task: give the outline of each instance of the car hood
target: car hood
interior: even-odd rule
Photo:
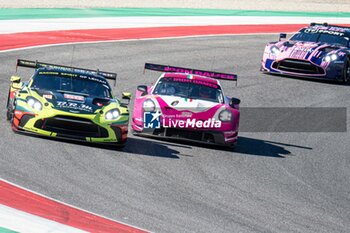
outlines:
[[[292,41],[288,41],[286,42],[279,42],[274,45],[275,46],[279,48],[280,52],[280,53],[277,57],[277,59],[285,58],[304,59],[304,60],[309,59],[313,57],[318,57],[316,58],[322,57],[327,54],[331,52],[337,53],[340,50],[345,49],[345,47],[341,47],[332,45],[326,43],[314,42],[308,42]]]
[[[47,91],[37,91],[38,94],[47,100],[47,102],[51,103],[53,108],[62,111],[79,114],[93,114],[96,110],[100,109],[104,106],[108,105],[113,100],[109,99],[99,98],[91,96],[87,96],[81,95],[74,93],[67,93]]]

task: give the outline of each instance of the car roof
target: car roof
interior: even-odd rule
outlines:
[[[219,81],[215,79],[208,77],[198,75],[187,74],[185,73],[164,73],[164,76],[162,77],[170,77],[177,78],[188,79],[189,77],[189,75],[191,76],[191,79],[193,79],[201,81],[218,85],[220,85]]]

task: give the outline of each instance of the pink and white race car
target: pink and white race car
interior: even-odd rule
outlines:
[[[171,138],[190,141],[233,147],[237,142],[240,113],[239,108],[240,100],[235,98],[229,98],[225,96],[218,79],[234,81],[237,81],[237,75],[231,74],[177,67],[146,63],[145,69],[164,72],[153,86],[149,86],[141,85],[137,87],[132,120],[133,135]]]

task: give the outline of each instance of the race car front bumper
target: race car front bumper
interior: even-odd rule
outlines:
[[[290,59],[287,58],[282,60],[278,61],[271,59],[266,59],[266,62],[262,61],[261,67],[261,71],[267,73],[288,76],[304,78],[319,79],[326,80],[343,81],[343,73],[344,63],[340,62],[334,62],[330,64],[326,67],[321,67],[321,66],[306,60]]]
[[[141,129],[133,125],[133,132],[135,135],[153,137],[173,139],[182,141],[197,142],[207,144],[223,146],[232,147],[236,146],[238,135],[238,131],[225,131],[205,130],[201,130],[178,128],[166,128],[162,127],[157,129],[147,128]]]
[[[123,144],[127,141],[128,125],[126,124],[99,124],[95,122],[93,116],[80,117],[62,113],[54,116],[43,118],[36,114],[15,110],[14,118],[12,124],[13,130],[17,132],[28,132],[44,136],[62,138],[97,143],[106,143]]]

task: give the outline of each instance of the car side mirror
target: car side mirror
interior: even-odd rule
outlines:
[[[130,100],[131,98],[131,93],[127,92],[123,92],[122,95],[122,99]]]
[[[234,108],[236,108],[236,105],[239,105],[241,101],[239,100],[241,99],[235,98],[231,98],[229,105]]]
[[[286,40],[287,36],[287,34],[285,33],[280,33],[279,37],[279,41],[282,41]]]
[[[21,77],[17,76],[11,76],[10,81],[13,83],[20,83],[21,81]]]
[[[148,94],[147,87],[146,85],[139,85],[138,87],[137,85],[137,90],[141,92],[143,93],[141,95],[143,96]]]
[[[122,92],[122,100],[126,100],[126,102],[122,102],[122,105],[128,105],[130,103],[131,97],[131,93],[127,92]]]
[[[17,76],[11,76],[10,80],[11,82],[11,87],[15,89],[20,89],[22,86],[21,77]]]

